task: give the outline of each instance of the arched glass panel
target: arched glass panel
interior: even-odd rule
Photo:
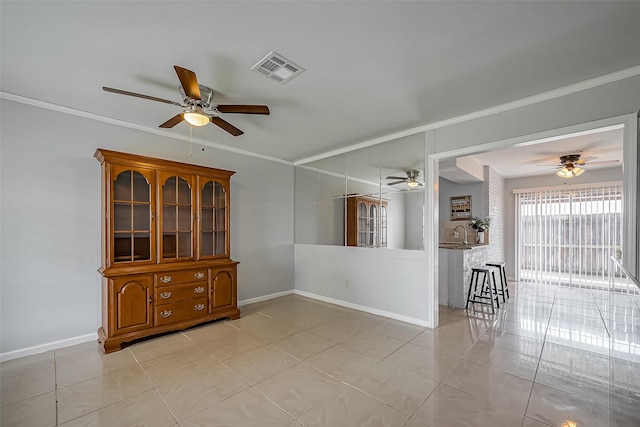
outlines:
[[[151,206],[150,199],[151,187],[145,176],[138,172],[130,170],[120,172],[113,183],[113,237],[113,263],[140,261],[147,261],[151,259]]]
[[[202,203],[201,212],[200,237],[201,241],[200,248],[200,257],[210,257],[218,255],[226,255],[227,239],[227,226],[226,219],[227,215],[226,208],[226,190],[221,184],[215,181],[209,181],[202,187],[201,194]]]
[[[377,207],[374,203],[370,205],[369,226],[369,237],[368,246],[373,247],[377,246]]]
[[[162,259],[171,259],[188,258],[192,257],[192,221],[191,188],[188,182],[178,176],[173,176],[166,179],[162,187]]]

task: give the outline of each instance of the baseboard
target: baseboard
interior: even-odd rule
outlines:
[[[238,306],[241,306],[268,300],[284,296],[293,294],[295,290],[288,290],[271,294],[253,298],[243,300],[238,302]]]
[[[421,326],[431,328],[430,322],[366,306],[356,304],[303,291],[294,289],[257,297],[238,301],[238,306],[251,304],[293,294],[299,295],[313,299],[338,305],[353,309],[370,313]],[[66,339],[26,348],[4,353],[0,353],[0,362],[37,354],[52,350],[92,341],[96,341],[98,337],[97,333],[94,333]]]
[[[18,358],[42,353],[48,351],[92,341],[97,341],[98,337],[97,333],[94,333],[85,335],[47,343],[35,346],[3,353],[0,353],[0,362],[2,362]]]
[[[298,290],[293,290],[294,294],[322,301],[365,312],[390,318],[412,324],[418,325],[423,327],[432,328],[432,325],[427,321],[406,316],[396,313],[352,303],[304,291]]]

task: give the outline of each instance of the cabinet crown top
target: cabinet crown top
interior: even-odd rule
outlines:
[[[165,167],[171,169],[178,168],[196,173],[210,173],[214,171],[231,177],[236,172],[207,166],[197,165],[174,161],[114,151],[99,148],[94,152],[94,156],[102,165],[106,162],[111,163],[127,164],[133,167],[145,167],[155,169],[159,167]]]

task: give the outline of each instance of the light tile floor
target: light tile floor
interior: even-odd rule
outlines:
[[[524,283],[511,285],[512,299],[493,316],[482,307],[467,311],[440,306],[440,327],[434,330],[293,295],[242,307],[242,319],[215,323],[139,343],[105,356],[94,342],[1,363],[1,425],[34,427],[119,426],[187,427],[196,426],[406,426],[410,427],[485,426],[558,427],[571,420],[579,427],[640,427],[640,297],[618,294],[610,303],[608,293]],[[610,330],[615,339],[615,357],[610,357]]]

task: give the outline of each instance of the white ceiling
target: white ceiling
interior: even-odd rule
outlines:
[[[1,1],[0,5],[1,23],[1,92],[155,129],[179,111],[179,107],[103,92],[103,85],[181,102],[173,64],[195,71],[200,83],[215,89],[218,103],[268,104],[271,116],[224,115],[225,119],[246,132],[236,139],[213,125],[192,129],[194,138],[288,161],[303,159],[402,130],[469,113],[628,68],[640,65],[637,42],[640,38],[640,2],[303,2],[241,1],[177,2],[61,2]],[[306,69],[304,73],[282,86],[249,69],[272,49]],[[188,126],[183,122],[168,132],[188,137]]]
[[[485,152],[459,158],[470,160],[480,166],[489,165],[501,176],[508,179],[521,177],[541,175],[554,175],[560,167],[560,155],[577,154],[587,161],[582,167],[586,170],[604,169],[622,166],[624,162],[623,153],[623,126],[614,126],[606,128],[593,130],[551,138],[541,141],[531,141],[504,149]],[[440,162],[441,176],[458,183],[469,183],[483,180],[482,176],[478,179],[470,173],[466,173],[465,167],[456,167],[456,159],[447,159]]]

